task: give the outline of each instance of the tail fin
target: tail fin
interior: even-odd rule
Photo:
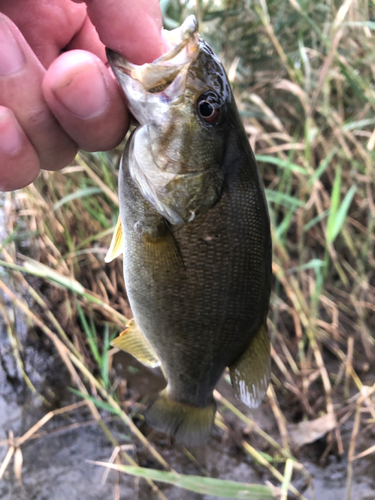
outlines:
[[[197,407],[187,404],[174,401],[165,390],[159,394],[157,398],[147,409],[145,413],[146,422],[155,429],[175,437],[177,441],[186,445],[198,445],[207,441],[211,430],[213,426],[216,409],[216,404],[213,398],[211,404],[203,408]]]

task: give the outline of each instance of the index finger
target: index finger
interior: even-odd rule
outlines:
[[[162,17],[158,0],[84,0],[87,6],[87,11],[91,21],[95,27],[103,44],[121,54],[131,62],[140,64],[151,62],[163,54],[163,40],[161,35],[162,23]],[[73,0],[79,3],[83,0]]]

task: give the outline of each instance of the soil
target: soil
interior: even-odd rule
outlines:
[[[144,481],[110,471],[106,483],[102,482],[104,469],[87,461],[109,461],[113,448],[99,427],[92,420],[87,408],[81,407],[71,413],[54,417],[42,430],[48,433],[40,437],[27,441],[22,447],[23,461],[21,485],[10,463],[0,483],[0,499],[5,500],[111,500],[115,498],[148,500],[156,497]],[[241,450],[239,443],[246,431],[233,415],[226,413],[224,417],[231,431],[228,435],[215,428],[208,445],[189,449],[201,465],[194,464],[184,453],[183,448],[157,433],[151,432],[148,437],[177,472],[210,476],[252,483],[275,482]],[[14,360],[5,327],[0,324],[0,443],[0,464],[6,455],[7,447],[3,441],[12,433],[16,436],[21,436],[49,411],[38,396],[26,387]],[[80,400],[69,389],[71,383],[68,373],[49,343],[35,332],[28,332],[20,317],[18,323],[19,335],[25,347],[24,356],[25,368],[36,388],[56,407],[62,407]],[[326,446],[325,438],[315,443],[304,447],[295,456],[304,463],[313,478],[315,496],[316,500],[335,500],[346,498],[347,466],[345,455],[341,458],[333,453],[328,456],[323,465],[318,462]],[[125,354],[117,354],[114,359],[115,372],[126,380],[127,395],[132,400],[144,401],[163,387],[164,381],[160,371],[147,369]],[[352,500],[373,500],[375,496],[375,456],[371,455],[354,463]],[[103,412],[103,416],[117,439],[127,445],[127,451],[141,466],[158,467],[140,446],[135,445],[126,427]],[[252,415],[262,428],[278,439],[277,428],[269,405],[266,403]],[[160,485],[168,500],[210,500],[214,497],[200,495],[168,486]],[[356,451],[366,449],[375,438],[374,431],[360,435]],[[352,420],[341,427],[344,448],[347,453],[352,429]],[[218,389],[234,403],[233,393],[228,383],[222,378]],[[300,491],[304,491],[304,479],[297,475],[294,483]],[[249,442],[256,447],[262,444],[256,436],[248,435]],[[311,494],[306,489],[303,495],[312,500]]]

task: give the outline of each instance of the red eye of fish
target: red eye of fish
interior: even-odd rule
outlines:
[[[220,108],[218,103],[207,100],[202,96],[201,100],[198,103],[198,111],[199,115],[206,123],[213,124],[217,122],[220,117]]]

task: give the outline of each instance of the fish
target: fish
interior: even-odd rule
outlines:
[[[262,402],[268,386],[270,374],[270,343],[267,325],[272,275],[272,247],[267,203],[254,156],[244,129],[224,67],[209,45],[199,34],[196,18],[192,14],[175,30],[163,32],[170,49],[153,63],[134,65],[107,47],[108,61],[124,92],[128,107],[138,123],[127,142],[119,170],[119,218],[106,262],[123,254],[124,279],[128,298],[134,317],[113,344],[131,354],[149,367],[161,366],[168,384],[147,407],[144,416],[149,426],[176,438],[178,443],[197,445],[207,442],[214,424],[216,406],[213,391],[227,367],[236,396],[252,409]]]

